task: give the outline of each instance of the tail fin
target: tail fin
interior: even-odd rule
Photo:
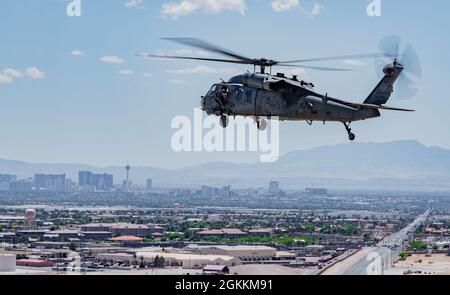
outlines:
[[[395,60],[394,63],[386,66],[383,70],[385,75],[383,78],[368,97],[364,102],[364,104],[382,105],[386,104],[390,97],[393,92],[393,88],[394,84],[404,69],[402,65]]]

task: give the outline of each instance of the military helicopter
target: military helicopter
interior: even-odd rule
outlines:
[[[137,55],[145,59],[156,58],[208,61],[238,64],[253,65],[253,73],[249,72],[230,78],[228,82],[215,83],[201,100],[201,108],[209,115],[219,116],[221,126],[225,128],[229,125],[229,118],[238,116],[253,117],[259,130],[265,130],[268,122],[263,118],[293,121],[306,121],[310,126],[315,122],[339,122],[343,124],[352,142],[356,137],[349,125],[353,122],[380,117],[380,110],[413,112],[413,110],[385,106],[394,90],[394,84],[405,69],[403,60],[412,64],[413,71],[411,76],[420,77],[420,67],[417,56],[411,46],[407,44],[404,54],[399,54],[399,46],[402,42],[398,36],[388,36],[378,44],[383,53],[339,56],[298,60],[280,61],[262,58],[258,59],[249,58],[204,41],[193,38],[164,38],[164,39],[226,56],[229,59],[164,55],[143,53]],[[300,79],[298,76],[287,77],[284,73],[271,74],[273,66],[294,67],[324,71],[347,71],[348,69],[303,65],[303,63],[336,60],[359,59],[364,58],[378,58],[377,62],[384,58],[390,58],[389,63],[384,65],[383,71],[384,75],[376,87],[362,103],[355,103],[331,97],[314,91],[314,84]],[[405,77],[400,89],[416,89],[412,78]],[[407,91],[410,97],[416,94]],[[269,67],[269,73],[265,72]]]

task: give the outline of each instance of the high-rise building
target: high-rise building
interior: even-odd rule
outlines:
[[[17,180],[17,176],[15,175],[4,174],[0,174],[0,182],[5,182],[7,183],[12,182]]]
[[[16,175],[2,174],[0,174],[0,191],[5,191],[9,190],[9,184],[12,182],[16,181],[17,179]]]
[[[106,191],[111,190],[113,187],[113,175],[107,174],[92,174],[92,184],[97,190]]]
[[[9,185],[8,190],[11,192],[28,192],[32,191],[33,187],[33,182],[30,180],[17,180],[19,181],[14,181],[9,183]]]
[[[56,192],[61,192],[66,190],[66,175],[64,174],[57,175],[43,174],[35,174],[34,180],[34,184],[35,190],[44,190]]]
[[[113,175],[107,174],[95,174],[89,171],[80,171],[78,174],[78,185],[84,189],[90,190],[94,190],[107,191],[113,189]]]
[[[204,197],[211,197],[215,195],[215,190],[214,188],[209,186],[203,185],[201,188],[201,196]]]
[[[328,195],[328,190],[324,188],[306,188],[305,191],[306,194],[314,196],[324,196]]]
[[[80,171],[78,174],[78,185],[82,187],[91,186],[91,184],[92,172],[88,171]]]
[[[152,179],[147,179],[146,184],[146,191],[149,192],[152,190],[153,183]]]
[[[271,194],[278,194],[280,191],[280,185],[278,181],[271,181],[269,184],[268,192]]]

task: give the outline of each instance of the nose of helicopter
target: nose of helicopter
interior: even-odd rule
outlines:
[[[205,97],[203,96],[201,100],[201,109],[204,110],[205,110],[206,102],[205,101]]]

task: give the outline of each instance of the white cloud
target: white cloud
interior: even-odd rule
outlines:
[[[13,82],[17,79],[20,79],[26,77],[24,76],[34,79],[42,79],[45,77],[45,73],[39,69],[35,67],[28,67],[25,71],[21,71],[13,68],[8,68],[2,71],[0,71],[0,84],[9,84]]]
[[[190,68],[186,68],[174,70],[168,70],[165,72],[172,74],[184,75],[189,74],[220,74],[229,75],[238,73],[238,70],[233,68],[216,68],[200,65],[195,67]]]
[[[283,12],[294,11],[298,11],[311,17],[314,17],[319,15],[323,13],[324,9],[324,6],[318,3],[313,3],[311,8],[309,9],[304,6],[300,4],[300,0],[272,0],[271,3],[272,9],[276,12],[280,13]]]
[[[69,53],[71,56],[83,56],[84,54],[82,51],[78,50],[74,50]]]
[[[343,61],[343,64],[353,66],[366,66],[367,64],[359,60],[355,59],[347,59]]]
[[[134,71],[130,70],[120,70],[122,71],[118,71],[117,74],[122,75],[133,75],[134,73]]]
[[[169,17],[173,19],[192,14],[198,12],[202,12],[208,14],[218,14],[224,11],[235,11],[243,15],[245,14],[246,6],[246,0],[182,0],[178,2],[170,2],[163,4],[161,9],[161,13],[163,17]]]
[[[153,74],[149,73],[144,73],[144,77],[153,77]]]
[[[309,15],[313,17],[317,16],[323,13],[324,9],[324,6],[318,3],[314,3],[313,7],[310,12]]]
[[[2,73],[0,73],[0,85],[3,84],[8,84],[13,82],[13,79],[9,76]]]
[[[8,68],[3,71],[3,75],[7,76],[11,78],[21,78],[25,75],[20,71],[12,68]]]
[[[144,1],[142,0],[127,0],[127,2],[125,4],[126,7],[135,8],[144,8],[143,3],[144,5]]]
[[[168,82],[173,85],[180,85],[191,84],[186,81],[179,79],[169,79]]]
[[[271,3],[272,9],[276,12],[284,12],[298,9],[300,7],[300,3],[299,0],[273,0]]]
[[[112,64],[119,64],[124,63],[124,60],[116,56],[104,56],[100,58],[101,61],[105,63]]]
[[[45,77],[45,73],[37,68],[35,67],[30,67],[25,70],[25,75],[33,79],[43,79]]]

